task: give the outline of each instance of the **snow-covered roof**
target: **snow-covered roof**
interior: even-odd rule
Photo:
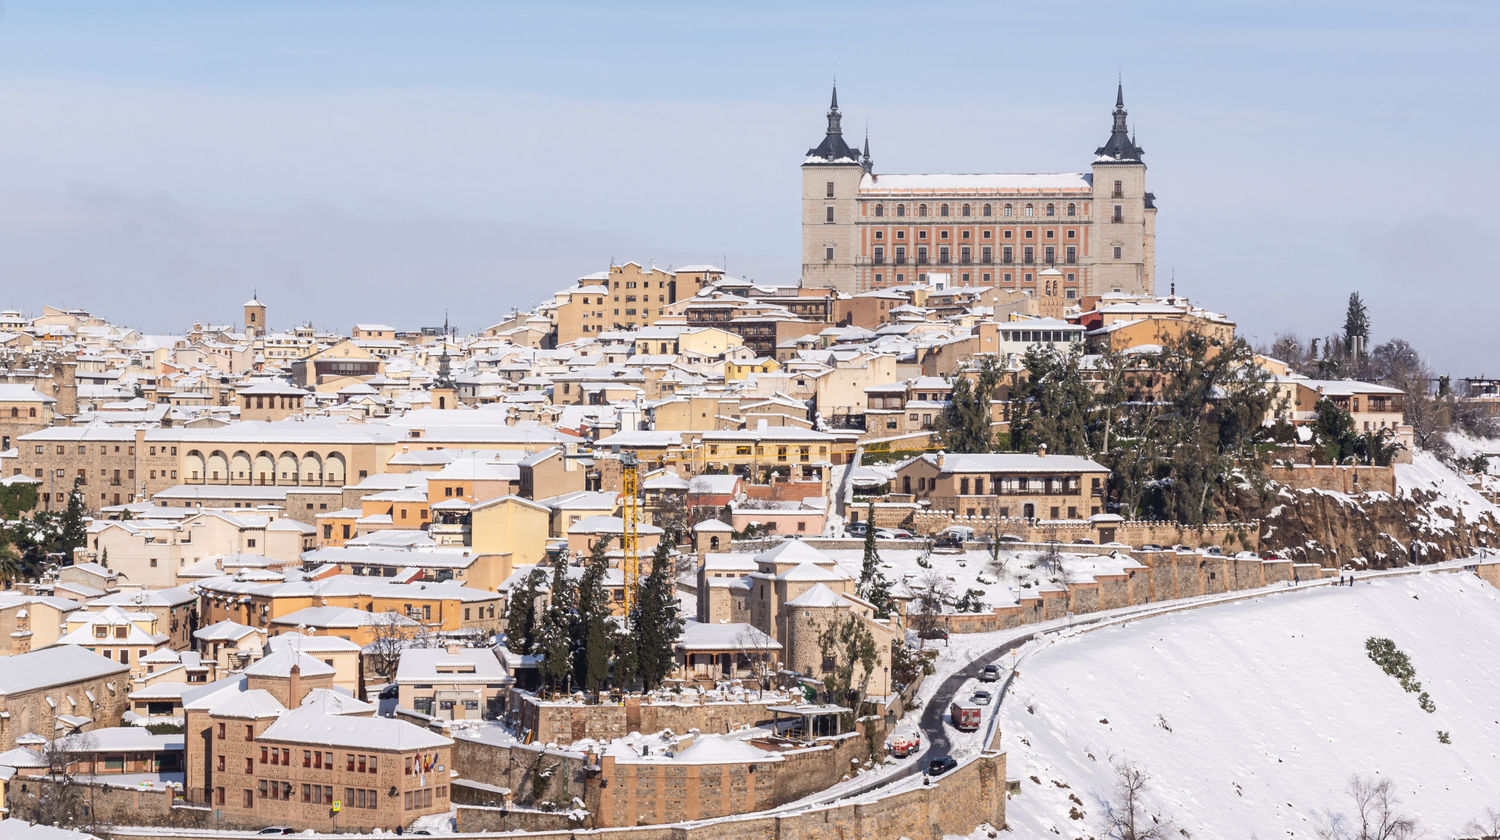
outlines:
[[[451,740],[426,729],[392,718],[326,715],[320,708],[308,707],[290,711],[282,715],[258,736],[256,740],[281,741],[302,745],[315,745],[362,748],[377,745],[385,749],[400,751],[427,749],[451,745]]]
[[[862,178],[859,190],[862,195],[881,192],[899,192],[928,190],[939,191],[970,190],[976,193],[1025,190],[1088,191],[1092,190],[1092,175],[1084,173],[1031,173],[959,174],[934,173],[930,174],[867,174]]]

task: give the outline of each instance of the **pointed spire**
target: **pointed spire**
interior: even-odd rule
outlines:
[[[809,158],[822,158],[824,162],[843,162],[860,163],[858,150],[850,148],[842,137],[841,116],[837,102],[837,89],[835,80],[827,116],[827,126],[824,138],[818,146],[809,150],[807,154]]]
[[[1143,153],[1132,138],[1127,119],[1128,113],[1123,104],[1123,83],[1122,79],[1117,82],[1117,96],[1115,108],[1112,113],[1113,121],[1110,137],[1106,144],[1096,149],[1095,155],[1121,161],[1140,161]]]
[[[870,152],[870,147],[868,130],[868,126],[866,126],[862,158],[861,163],[863,168],[866,173],[872,172],[873,164]]]

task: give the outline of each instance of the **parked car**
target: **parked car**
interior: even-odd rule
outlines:
[[[997,665],[992,664],[984,667],[979,679],[983,682],[997,682],[1000,677],[1000,671]]]
[[[854,522],[846,525],[845,530],[847,535],[858,537],[864,537],[868,529],[867,523],[861,522]]]
[[[1223,551],[1221,547],[1217,545],[1211,545],[1205,550],[1208,555],[1221,556],[1223,555]]]
[[[1020,536],[1012,534],[1004,534],[998,537],[998,542],[1007,543],[1019,543],[1024,541]]]
[[[256,833],[259,835],[291,835],[296,833],[293,828],[282,826],[270,826],[261,829]]]
[[[922,631],[919,635],[921,639],[930,640],[948,640],[949,636],[949,631],[943,627],[934,627]]]
[[[1081,539],[1074,540],[1074,544],[1089,545],[1093,545],[1094,543],[1093,539],[1083,538],[1079,538]]]
[[[977,690],[971,694],[969,701],[976,705],[983,706],[987,706],[991,704],[993,697],[989,691],[981,690]]]
[[[1139,550],[1143,552],[1159,552],[1163,550],[1162,546],[1154,544],[1143,544]]]
[[[957,767],[957,761],[950,756],[946,755],[931,759],[928,764],[927,771],[927,775],[934,776],[940,775]]]
[[[961,549],[963,544],[962,540],[956,536],[944,533],[936,537],[933,541],[933,546],[936,548]]]

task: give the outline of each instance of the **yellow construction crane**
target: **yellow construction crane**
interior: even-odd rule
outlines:
[[[620,456],[622,468],[623,518],[622,537],[622,566],[624,581],[624,609],[627,618],[636,602],[639,582],[638,525],[639,460],[633,452],[623,452]]]

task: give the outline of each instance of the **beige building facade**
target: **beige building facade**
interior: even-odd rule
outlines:
[[[863,151],[845,143],[835,89],[824,140],[807,153],[802,165],[803,285],[855,293],[928,281],[931,274],[942,273],[956,286],[994,286],[1071,299],[1102,292],[1150,294],[1154,285],[1155,202],[1146,188],[1142,152],[1129,134],[1122,89],[1118,92],[1110,138],[1096,152],[1089,172],[1045,174],[876,174],[866,141]]]

